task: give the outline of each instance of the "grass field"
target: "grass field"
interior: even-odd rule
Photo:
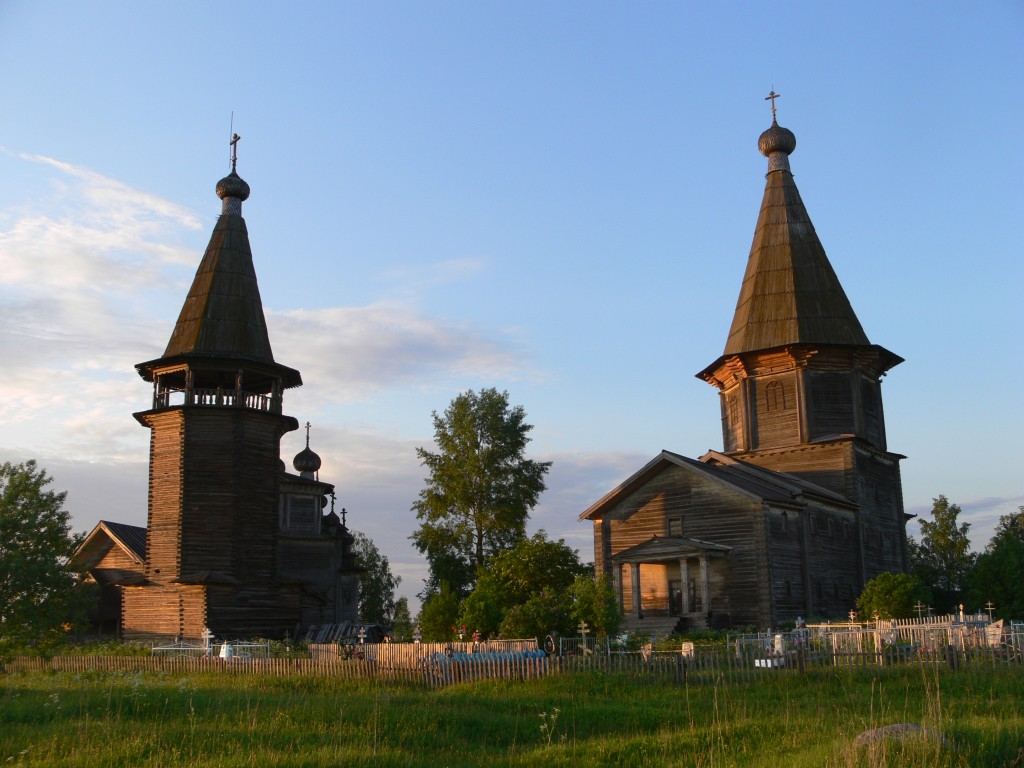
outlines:
[[[187,677],[151,672],[113,673],[16,673],[0,675],[0,765],[89,768],[201,766],[205,768],[269,766],[967,766],[1024,766],[1024,677],[1017,670],[965,675],[934,669],[910,668],[874,676],[860,671],[812,681],[791,674],[761,683],[686,687],[593,672],[563,675],[527,682],[481,682],[428,691],[383,682],[209,674]],[[898,722],[915,722],[941,733],[949,746],[931,738],[855,749],[853,739],[863,730]]]

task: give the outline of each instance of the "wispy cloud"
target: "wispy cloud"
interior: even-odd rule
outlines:
[[[275,349],[288,349],[287,364],[301,369],[308,386],[328,401],[341,402],[365,399],[381,388],[411,384],[426,386],[431,380],[454,375],[505,380],[531,375],[528,357],[513,341],[452,320],[427,316],[408,304],[392,301],[376,303],[365,307],[304,310],[270,314],[267,319]]]

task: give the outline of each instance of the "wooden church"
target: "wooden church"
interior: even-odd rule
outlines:
[[[758,149],[769,160],[765,191],[735,313],[722,356],[697,375],[719,390],[724,447],[695,460],[665,451],[580,515],[593,523],[596,570],[611,575],[629,628],[669,632],[675,629],[735,626],[771,627],[800,617],[845,618],[866,581],[882,572],[907,570],[906,536],[899,463],[903,457],[887,450],[880,379],[903,359],[868,340],[814,230],[790,171],[789,158],[796,146],[795,134],[777,124],[772,92],[772,126],[759,136]]]
[[[120,633],[127,638],[200,638],[208,630],[218,636],[283,638],[305,624],[357,622],[359,568],[350,552],[353,538],[333,510],[334,486],[318,479],[320,459],[307,445],[294,461],[291,474],[279,457],[281,437],[300,425],[283,411],[284,392],[302,384],[299,372],[276,361],[271,349],[241,203],[250,195],[249,185],[237,175],[234,137],[231,173],[215,186],[223,208],[163,356],[135,366],[141,377],[152,384],[152,406],[134,417],[151,432],[148,514],[142,571],[118,585],[121,597]]]

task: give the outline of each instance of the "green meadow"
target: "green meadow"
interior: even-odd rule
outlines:
[[[676,685],[609,673],[582,672],[523,682],[489,681],[429,690],[371,679],[347,681],[329,677],[202,674],[189,677],[159,672],[11,673],[0,675],[0,765],[81,768],[202,766],[206,768],[341,766],[977,766],[1024,766],[1024,677],[1016,670],[983,670],[966,674],[936,668],[914,667],[871,674],[863,671],[812,679],[790,674],[750,684]],[[921,723],[928,736],[903,743],[884,741],[868,747],[854,747],[854,738],[864,730],[899,722]]]

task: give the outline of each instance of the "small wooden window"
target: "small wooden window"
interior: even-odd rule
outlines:
[[[784,510],[781,514],[781,527],[783,532],[788,531],[788,515]]]
[[[785,410],[786,406],[784,385],[779,380],[770,380],[765,387],[765,412]]]
[[[816,535],[817,531],[817,526],[816,519],[815,515],[811,514],[808,517],[809,528],[811,535]]]
[[[786,579],[784,583],[785,597],[788,599],[792,598],[792,584],[790,580]]]
[[[677,516],[666,519],[666,535],[673,537],[681,537],[683,534],[683,520],[681,516]]]

